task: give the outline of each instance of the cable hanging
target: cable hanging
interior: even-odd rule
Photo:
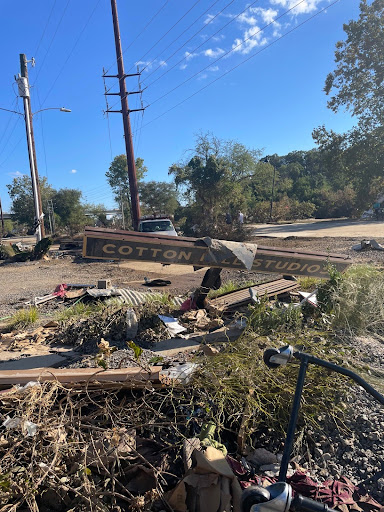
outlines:
[[[213,34],[192,50],[188,53],[192,54],[198,50],[219,33],[255,4],[260,0],[254,0],[253,2],[229,21],[222,27]],[[165,72],[157,78],[150,83],[147,88],[162,78],[180,64],[189,56],[185,54],[185,56]],[[211,19],[209,23],[213,21],[218,15]],[[149,75],[148,74],[147,79]],[[306,0],[301,0],[304,1]]]
[[[143,129],[150,124],[154,122],[187,101],[201,92],[242,65],[258,55],[262,52],[293,32],[325,11],[339,2],[341,0],[334,0],[332,3],[318,11],[314,14],[285,33],[258,51],[242,61],[221,75],[199,89],[189,96],[172,107],[153,119],[147,123],[142,127]]]
[[[152,105],[165,97],[187,83],[201,73],[211,67],[218,62],[242,46],[246,42],[251,39],[253,39],[256,35],[260,33],[280,19],[301,4],[307,0],[300,0],[299,2],[287,10],[270,22],[248,37],[244,39],[239,43],[235,46],[213,61],[199,71],[195,73],[191,76],[152,102],[150,105]],[[151,83],[151,85],[157,80]],[[150,86],[148,84],[147,88]]]

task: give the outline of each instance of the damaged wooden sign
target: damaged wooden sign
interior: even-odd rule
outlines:
[[[332,264],[340,271],[344,271],[350,264],[349,257],[342,255],[258,246],[254,244],[211,239],[207,237],[202,239],[182,237],[172,237],[134,232],[112,230],[100,228],[86,228],[84,236],[83,251],[83,257],[88,258],[111,260],[129,260],[179,264],[215,268],[245,269],[263,273],[272,273],[321,277],[328,277],[327,265]]]

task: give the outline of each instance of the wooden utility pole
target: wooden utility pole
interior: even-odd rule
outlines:
[[[44,223],[39,181],[37,166],[36,154],[34,137],[30,96],[30,91],[27,64],[27,59],[25,54],[20,54],[20,63],[21,73],[18,80],[19,94],[23,98],[24,108],[24,112],[29,158],[35,209],[35,222],[37,226],[37,241],[39,241],[45,237]]]
[[[130,118],[130,112],[128,105],[128,94],[126,88],[125,78],[130,75],[125,75],[124,67],[121,42],[119,25],[116,0],[111,0],[111,4],[113,21],[118,73],[117,77],[119,81],[121,102],[124,130],[125,143],[127,160],[130,191],[131,199],[131,210],[134,230],[137,230],[140,217],[140,207],[136,171],[133,145]]]

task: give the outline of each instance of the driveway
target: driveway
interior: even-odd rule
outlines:
[[[261,236],[283,238],[290,236],[305,237],[358,237],[370,239],[375,238],[380,238],[384,237],[384,222],[380,221],[363,221],[341,220],[315,220],[317,221],[300,222],[289,224],[272,224],[248,225],[252,230],[252,236]]]

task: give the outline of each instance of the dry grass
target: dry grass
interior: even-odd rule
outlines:
[[[351,335],[369,333],[384,335],[384,273],[372,265],[355,265],[349,269],[343,276],[332,295],[333,307],[332,315],[333,313],[332,327],[335,329]]]

